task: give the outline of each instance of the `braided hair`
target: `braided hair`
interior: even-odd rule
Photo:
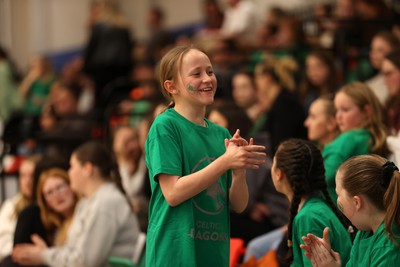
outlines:
[[[288,228],[288,245],[289,249],[284,260],[289,262],[293,262],[293,251],[291,246],[292,240],[292,226],[294,219],[298,212],[298,210],[302,197],[314,195],[321,195],[328,205],[343,224],[343,225],[348,226],[348,224],[333,202],[328,192],[325,176],[325,170],[322,156],[319,149],[312,142],[300,139],[290,139],[280,144],[275,155],[275,159],[276,167],[282,171],[286,176],[289,183],[293,191],[293,196],[290,208],[290,218]]]

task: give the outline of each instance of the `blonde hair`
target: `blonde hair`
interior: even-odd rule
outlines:
[[[49,178],[54,177],[60,178],[65,181],[68,185],[70,184],[69,177],[67,171],[59,168],[52,168],[48,170],[43,172],[42,172],[39,178],[36,194],[37,194],[37,199],[40,209],[41,219],[45,228],[49,232],[56,231],[56,237],[54,242],[60,244],[65,242],[71,218],[65,218],[61,215],[49,208],[43,193],[43,188],[45,183]]]
[[[92,7],[99,6],[101,7],[99,15],[97,18],[97,22],[102,22],[113,25],[118,27],[127,28],[129,25],[128,21],[122,13],[119,5],[117,0],[93,0],[92,3]]]
[[[161,88],[163,94],[170,102],[169,106],[174,106],[174,100],[172,96],[166,89],[164,86],[164,82],[167,80],[173,80],[177,78],[181,65],[182,59],[189,51],[193,50],[197,50],[203,52],[198,48],[197,48],[192,45],[188,45],[184,46],[177,46],[168,51],[162,58],[159,64],[158,69],[159,80]]]
[[[15,213],[13,214],[14,218],[17,218],[23,209],[29,205],[33,203],[33,196],[34,192],[33,192],[31,197],[24,195],[21,192],[21,198],[16,202],[15,207]],[[34,165],[36,169],[37,162],[38,163],[41,157],[40,155],[32,155],[34,156],[27,157],[21,164],[21,165],[27,162],[28,162]],[[32,176],[34,175],[32,172]],[[33,190],[33,188],[32,187],[32,192]]]
[[[395,239],[400,238],[397,234],[393,232],[393,224],[400,228],[400,173],[393,163],[387,161],[387,159],[377,155],[363,155],[353,157],[343,163],[339,168],[339,170],[342,175],[342,186],[350,196],[363,195],[378,209],[385,212],[384,222],[385,228],[385,233],[388,239],[392,241],[397,246],[399,246]]]
[[[368,106],[371,108],[371,112],[367,119],[362,127],[366,129],[370,132],[372,140],[370,140],[369,148],[372,153],[381,155],[386,156],[389,151],[386,143],[387,131],[387,126],[382,122],[387,120],[384,116],[383,107],[376,96],[372,91],[365,83],[359,82],[353,82],[342,87],[338,92],[342,92],[352,99],[353,102],[357,105],[360,110],[365,110],[366,106]]]
[[[289,57],[278,58],[265,52],[263,56],[263,61],[257,64],[255,71],[257,73],[269,73],[276,82],[283,87],[293,92],[296,88],[296,82],[294,76],[295,73],[298,69],[298,65],[293,58]]]

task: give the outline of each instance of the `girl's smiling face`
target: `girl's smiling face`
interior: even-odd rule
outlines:
[[[342,92],[340,92],[335,96],[334,103],[336,110],[336,120],[341,132],[345,132],[351,130],[361,128],[367,119],[368,119],[366,111],[360,109],[349,96]]]
[[[207,55],[200,51],[195,49],[193,49],[183,56],[176,81],[174,81],[176,92],[174,96],[176,103],[182,98],[191,105],[209,105],[213,103],[217,85],[216,77],[210,61]]]

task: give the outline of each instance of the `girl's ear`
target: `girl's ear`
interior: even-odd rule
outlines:
[[[327,125],[327,129],[330,131],[328,132],[332,132],[335,131],[338,127],[337,123],[335,118],[332,118],[328,120]]]
[[[87,177],[89,177],[93,175],[93,164],[89,162],[85,162],[87,163],[84,163],[83,168],[84,172]]]
[[[177,92],[176,88],[175,87],[174,82],[171,80],[168,80],[164,81],[164,87],[167,91],[168,93],[172,94],[176,94]]]
[[[363,199],[359,196],[355,195],[354,197],[353,195],[353,200],[356,210],[359,211],[363,206]]]
[[[372,109],[371,105],[367,104],[364,106],[364,110],[368,117],[371,117],[372,115]]]
[[[282,170],[278,168],[276,168],[276,176],[278,181],[281,181],[284,177],[285,176]]]

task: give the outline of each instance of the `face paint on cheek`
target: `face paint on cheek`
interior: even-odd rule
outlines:
[[[195,91],[195,88],[193,86],[189,85],[187,86],[187,90],[191,91]]]

